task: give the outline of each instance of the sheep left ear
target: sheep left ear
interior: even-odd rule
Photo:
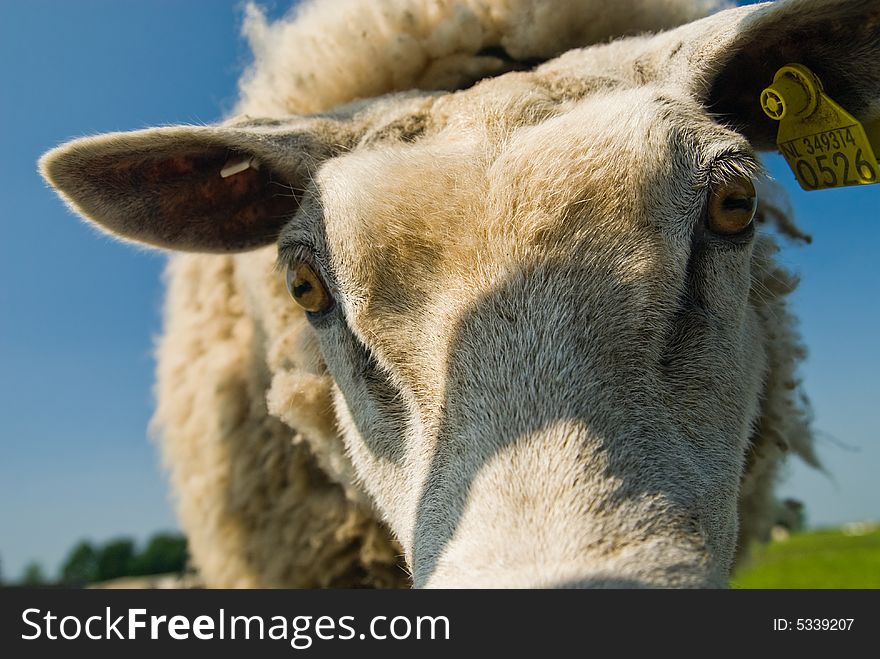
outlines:
[[[731,9],[656,37],[651,56],[664,79],[678,79],[722,121],[741,131],[757,149],[774,148],[778,124],[763,113],[760,101],[761,91],[771,84],[777,70],[787,64],[800,63],[819,76],[828,95],[865,125],[880,119],[880,3],[875,0],[782,0],[773,3]]]
[[[173,250],[221,253],[244,251],[274,242],[281,228],[294,214],[315,167],[331,156],[347,141],[343,124],[324,119],[299,119],[288,125],[267,128],[256,126],[177,126],[103,135],[76,140],[46,153],[39,162],[40,171],[72,209],[103,230],[125,240]]]

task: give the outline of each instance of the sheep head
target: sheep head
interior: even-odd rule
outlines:
[[[293,302],[273,292],[272,305],[301,305],[331,383],[335,422],[359,480],[405,550],[416,586],[716,586],[725,584],[737,549],[738,514],[759,443],[792,444],[809,459],[804,418],[794,392],[783,387],[800,352],[781,298],[794,284],[773,264],[774,243],[760,223],[774,215],[773,203],[755,204],[763,185],[756,151],[770,147],[776,126],[760,111],[759,94],[782,64],[801,61],[819,74],[831,94],[867,121],[880,117],[880,11],[874,1],[793,1],[731,10],[671,31],[570,52],[531,71],[511,72],[456,92],[382,96],[316,115],[266,119],[241,116],[217,126],[164,128],[83,139],[51,151],[41,162],[42,172],[78,213],[121,238],[177,251],[236,252],[274,244]]]

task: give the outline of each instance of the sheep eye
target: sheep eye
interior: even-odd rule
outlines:
[[[738,234],[749,228],[754,218],[757,207],[757,199],[755,187],[751,179],[744,176],[740,176],[715,187],[710,194],[708,204],[708,226],[715,233],[728,236]]]
[[[329,311],[334,306],[335,302],[322,279],[311,265],[303,261],[299,261],[288,266],[286,274],[286,285],[291,296],[305,311],[315,314],[320,314]]]

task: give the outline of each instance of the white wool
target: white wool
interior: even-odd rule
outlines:
[[[241,99],[236,111],[257,116],[281,116],[286,114],[319,112],[352,100],[407,89],[452,89],[506,70],[511,66],[494,54],[480,55],[481,50],[502,48],[514,61],[546,60],[575,47],[582,47],[619,37],[670,28],[698,18],[730,5],[726,0],[563,0],[554,3],[537,0],[342,0],[329,2],[306,1],[295,6],[285,18],[270,24],[257,6],[249,3],[243,30],[251,45],[255,61],[240,83]]]

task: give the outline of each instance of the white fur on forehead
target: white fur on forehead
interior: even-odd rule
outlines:
[[[683,24],[731,5],[727,0],[565,0],[547,3],[540,0],[339,0],[330,3],[308,0],[296,6],[288,16],[270,25],[256,4],[248,4],[244,31],[254,52],[254,63],[241,82],[240,112],[262,116],[317,112],[357,98],[374,96],[401,89],[450,89],[506,70],[511,66],[494,54],[479,54],[488,49],[503,49],[513,60],[546,60],[573,48],[602,42],[615,37],[665,29]]]

